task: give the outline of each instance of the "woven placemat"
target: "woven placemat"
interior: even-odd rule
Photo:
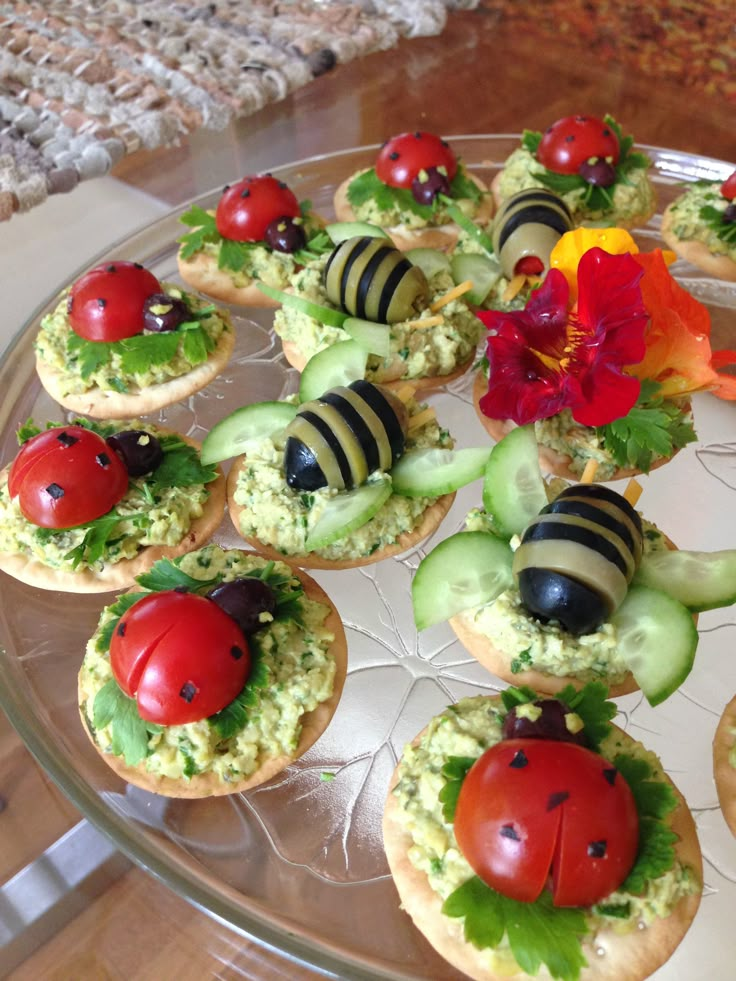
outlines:
[[[49,194],[72,190],[79,181],[103,175],[127,153],[173,144],[198,127],[224,129],[233,119],[249,115],[339,64],[373,51],[391,48],[400,38],[439,34],[445,25],[448,8],[474,9],[480,0],[362,0],[353,3],[328,0],[233,0],[172,2],[168,0],[45,0],[0,4],[0,221],[42,203]]]

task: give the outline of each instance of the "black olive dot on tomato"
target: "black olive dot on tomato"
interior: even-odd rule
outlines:
[[[191,681],[186,681],[179,692],[179,696],[188,704],[192,704],[191,703],[198,692],[197,686]]]
[[[393,151],[389,156],[390,160],[395,160],[399,159],[400,154],[396,151]]]
[[[246,199],[249,197],[251,192],[248,188],[245,188],[241,191],[240,196],[241,198]]]
[[[606,857],[607,847],[607,840],[597,840],[589,842],[587,849],[587,855],[592,858],[600,859]]]
[[[574,142],[575,138],[575,136],[571,134],[565,137],[565,142],[569,143]]]
[[[286,253],[293,253],[306,246],[306,236],[302,223],[295,221],[293,217],[285,216],[271,221],[264,232],[264,240],[269,247],[276,251]]]
[[[78,437],[72,435],[65,431],[62,431],[57,435],[56,439],[63,447],[68,448],[74,445],[79,441]]]
[[[53,500],[58,500],[64,497],[65,492],[63,488],[59,485],[55,483],[52,483],[46,487],[46,491]]]
[[[129,475],[135,477],[150,473],[160,465],[163,459],[163,450],[159,441],[156,437],[144,431],[132,430],[126,430],[109,436],[106,440],[107,444],[115,451],[122,461]]]
[[[568,799],[570,795],[568,791],[558,791],[550,794],[547,801],[546,811],[549,812],[557,808]]]
[[[436,167],[430,167],[415,177],[411,185],[412,195],[419,204],[430,205],[439,194],[450,195],[450,184],[446,174],[442,174]]]
[[[118,270],[114,264],[110,264],[105,267],[105,271],[109,273],[114,273]]]
[[[133,264],[136,269],[143,269],[144,267],[141,263],[135,262]]]
[[[615,169],[611,163],[602,158],[598,158],[593,161],[587,160],[582,163],[578,169],[578,174],[588,183],[594,186],[604,187],[608,187],[615,183],[616,179],[616,173]]]
[[[512,824],[502,825],[499,831],[500,836],[515,841],[520,841],[520,836]]]
[[[155,332],[164,332],[174,330],[182,323],[192,318],[187,304],[181,298],[173,297],[165,293],[154,293],[147,298],[143,306],[143,324],[145,329]]]
[[[514,706],[505,716],[502,727],[502,735],[504,739],[521,738],[532,738],[571,742],[584,746],[588,745],[583,729],[573,733],[568,727],[567,718],[571,714],[568,706],[557,698],[539,699],[527,706]]]
[[[103,298],[98,298],[96,302],[97,302],[98,307],[102,308],[103,310],[107,305],[107,300]]]
[[[517,769],[524,769],[528,764],[528,759],[523,750],[517,750],[509,764],[510,768]]]
[[[110,458],[106,453],[102,452],[102,453],[96,455],[95,459],[99,466],[104,468],[108,468],[111,462]]]
[[[276,599],[273,591],[268,584],[254,577],[243,577],[218,585],[208,592],[207,596],[214,602],[237,623],[245,635],[253,634],[264,626],[264,621],[273,616],[276,608]]]
[[[602,771],[603,778],[612,786],[615,784],[617,778],[618,772],[616,768],[607,768]]]
[[[236,661],[241,659],[244,655],[244,650],[240,647],[234,645],[231,647],[230,652],[231,657]]]
[[[116,632],[118,636],[123,637],[125,636],[127,626],[126,621],[120,620],[117,627]]]
[[[557,620],[570,634],[579,635],[594,632],[609,616],[608,606],[598,594],[588,587],[568,576],[545,569],[527,568],[520,571],[518,583],[522,601],[527,610],[541,621]]]

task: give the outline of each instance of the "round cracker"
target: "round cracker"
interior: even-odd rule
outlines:
[[[412,531],[400,534],[394,543],[374,552],[370,555],[352,559],[333,560],[322,557],[317,552],[287,555],[254,537],[244,535],[240,529],[240,517],[247,509],[234,501],[234,494],[239,474],[247,462],[244,454],[234,460],[227,479],[227,504],[230,517],[236,530],[254,549],[267,558],[283,561],[294,567],[301,568],[332,570],[356,568],[373,564],[406,551],[421,542],[437,529],[447,514],[455,498],[455,493],[443,495],[437,499],[424,510],[419,523]]]
[[[155,561],[164,558],[173,559],[201,547],[211,538],[223,519],[226,500],[226,481],[222,470],[218,465],[216,479],[206,485],[210,494],[203,506],[203,513],[192,522],[184,538],[177,545],[153,545],[143,547],[135,556],[105,565],[101,570],[85,568],[74,571],[56,569],[46,565],[34,556],[17,553],[0,552],[0,569],[24,583],[43,589],[77,593],[97,593],[124,588],[133,584],[137,576],[147,571]],[[201,451],[201,444],[188,437],[176,434],[184,441]],[[0,475],[1,480],[9,470],[8,465]],[[173,431],[157,427],[159,432],[168,433]]]
[[[388,234],[397,248],[404,251],[416,248],[429,248],[449,252],[456,244],[461,230],[454,222],[439,226],[428,226],[414,229],[401,225],[384,227],[384,231]],[[335,192],[333,204],[337,220],[341,222],[356,222],[356,218],[347,196],[347,189],[356,174],[341,183]],[[484,182],[473,174],[467,174],[485,195],[481,200],[478,211],[473,220],[485,224],[491,220],[494,212],[494,202]]]
[[[133,766],[127,766],[122,758],[103,752],[95,740],[80,708],[80,716],[85,730],[96,749],[108,765],[120,776],[129,783],[164,796],[180,798],[198,798],[227,795],[248,790],[269,780],[307,752],[324,732],[336,711],[342,693],[347,671],[347,642],[342,621],[334,605],[322,588],[307,574],[299,570],[293,570],[301,581],[307,598],[327,606],[329,611],[323,625],[335,636],[330,648],[336,668],[332,695],[312,711],[303,713],[301,719],[302,727],[299,741],[292,754],[276,756],[263,755],[256,770],[249,776],[232,783],[225,783],[212,773],[196,774],[188,780],[150,774],[143,763]],[[81,690],[78,697],[81,705]]]
[[[736,767],[731,763],[729,758],[736,744],[736,695],[725,708],[715,733],[713,743],[713,763],[714,777],[719,801],[724,818],[731,832],[736,836]]]
[[[133,418],[149,414],[171,404],[184,400],[210,383],[225,367],[235,346],[235,330],[231,327],[219,335],[216,346],[205,361],[184,374],[134,391],[122,393],[102,389],[96,386],[83,393],[64,393],[64,374],[44,361],[36,354],[36,369],[43,388],[62,406],[72,411],[97,419],[110,419]]]
[[[513,975],[492,973],[485,968],[480,951],[464,939],[462,919],[446,917],[442,912],[442,901],[430,886],[427,876],[409,861],[408,854],[414,840],[403,828],[398,800],[392,791],[398,781],[398,766],[392,778],[384,812],[383,833],[385,851],[402,907],[429,942],[447,961],[476,981],[519,981],[530,977],[520,969]],[[690,927],[700,904],[700,893],[682,898],[668,917],[657,919],[649,927],[621,935],[611,929],[603,930],[582,944],[589,966],[581,971],[579,981],[638,981],[647,977],[668,960]],[[669,818],[670,828],[679,836],[674,850],[681,862],[694,870],[702,883],[702,858],[694,821],[686,802],[666,773],[666,778],[677,794],[679,805]],[[542,965],[534,981],[551,981],[549,973]],[[624,742],[635,742],[629,735],[619,730]],[[417,745],[425,731],[412,742]]]
[[[652,205],[648,211],[637,213],[627,218],[614,214],[604,216],[615,224],[616,228],[629,229],[645,226],[657,211],[657,195],[656,186],[652,186]],[[491,183],[490,188],[496,209],[500,208],[507,195],[501,194],[501,183],[504,171],[502,170],[496,174]],[[579,218],[574,219],[576,227],[584,223],[586,216],[581,213]],[[544,189],[542,184],[534,186]]]
[[[488,382],[481,369],[476,374],[473,386],[473,404],[480,422],[494,441],[498,442],[517,425],[511,420],[502,420],[490,418],[484,415],[480,408],[480,398],[487,392]],[[539,444],[538,448],[541,471],[578,483],[581,475],[570,470],[571,456],[560,453],[549,447]],[[633,467],[616,468],[616,471],[606,481],[622,480],[642,475],[643,471]],[[674,450],[670,457],[658,458],[651,464],[650,471],[665,465],[679,452],[679,448]]]
[[[683,259],[704,271],[710,276],[732,282],[736,282],[736,262],[727,255],[712,253],[703,242],[693,239],[681,239],[675,234],[672,210],[675,201],[663,213],[660,232],[665,243]]]
[[[372,380],[388,388],[397,389],[404,385],[409,384],[417,391],[427,392],[442,387],[463,376],[471,366],[475,358],[474,350],[468,359],[448,374],[419,377],[406,377],[398,373],[405,367],[405,362],[401,359],[395,359],[397,371],[388,370],[382,377],[375,376]],[[282,347],[285,357],[289,364],[300,372],[303,371],[309,359],[304,356],[293,341],[282,341]]]
[[[236,286],[227,270],[218,268],[217,258],[204,252],[198,252],[186,260],[181,258],[181,249],[177,255],[178,268],[181,277],[187,285],[206,295],[223,302],[238,306],[268,308],[277,308],[280,304],[260,290],[254,280],[249,280],[247,285]]]

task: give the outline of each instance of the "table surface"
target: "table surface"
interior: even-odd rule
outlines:
[[[68,197],[52,199],[31,213],[14,217],[0,239],[0,259],[9,289],[0,344],[1,348],[40,301],[99,249],[196,194],[244,175],[316,154],[382,141],[391,134],[420,127],[447,135],[469,133],[515,133],[524,128],[541,129],[559,117],[579,111],[600,115],[610,111],[640,142],[727,159],[734,154],[732,107],[714,97],[698,97],[696,116],[687,89],[654,82],[629,70],[572,56],[563,39],[544,45],[498,23],[490,10],[452,13],[443,36],[401,42],[397,48],[340,66],[284,100],[219,133],[198,131],[179,147],[131,155],[109,177],[83,186]],[[248,942],[187,903],[138,868],[119,866],[79,910],[60,919],[48,941],[7,975],[14,979],[104,979],[216,978],[307,979],[316,975]],[[8,881],[80,822],[80,816],[34,762],[5,718],[0,714],[0,884]],[[734,337],[717,340],[736,347]],[[38,241],[45,242],[41,259]]]

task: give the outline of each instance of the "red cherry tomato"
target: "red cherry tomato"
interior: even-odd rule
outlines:
[[[201,720],[221,710],[242,691],[250,670],[250,654],[246,639],[237,623],[212,600],[192,593],[165,591],[147,596],[135,603],[121,618],[113,634],[110,646],[110,660],[113,673],[124,693],[136,699],[141,718],[161,725],[178,725]]]
[[[457,159],[447,143],[439,137],[427,132],[418,131],[398,135],[387,141],[383,146],[376,161],[375,170],[379,180],[390,186],[400,188],[410,188],[420,171],[432,167],[445,169],[450,182],[457,172]]]
[[[461,850],[478,876],[494,889],[514,899],[527,902],[535,900],[546,886],[551,870],[553,899],[555,906],[589,906],[603,899],[622,883],[635,861],[638,844],[638,814],[630,788],[609,762],[589,750],[569,742],[528,739],[512,739],[499,742],[476,761],[463,782],[456,809],[455,834]]]
[[[721,193],[723,197],[730,201],[734,201],[736,198],[736,169],[726,180],[721,187]]]
[[[126,493],[128,486],[128,473],[122,461],[101,436],[80,426],[68,426],[50,429],[37,435],[25,443],[10,468],[8,490],[12,498],[18,496],[20,510],[29,521],[41,527],[63,529],[86,523],[107,513]]]
[[[287,217],[298,217],[300,213],[299,201],[284,183],[271,176],[247,177],[225,190],[217,206],[215,218],[217,230],[225,238],[242,242],[263,241],[268,227],[275,219]]]
[[[125,261],[114,261],[92,269],[74,283],[69,294],[67,309],[71,327],[77,334],[90,341],[117,341],[141,333],[144,327],[143,308],[148,297],[162,290],[161,284],[154,275],[137,263]]]
[[[576,115],[562,118],[554,123],[545,131],[537,151],[537,160],[550,171],[563,174],[574,174],[578,172],[579,167],[589,159],[609,159],[614,167],[618,162],[620,153],[618,138],[615,133],[603,120],[589,116]]]

